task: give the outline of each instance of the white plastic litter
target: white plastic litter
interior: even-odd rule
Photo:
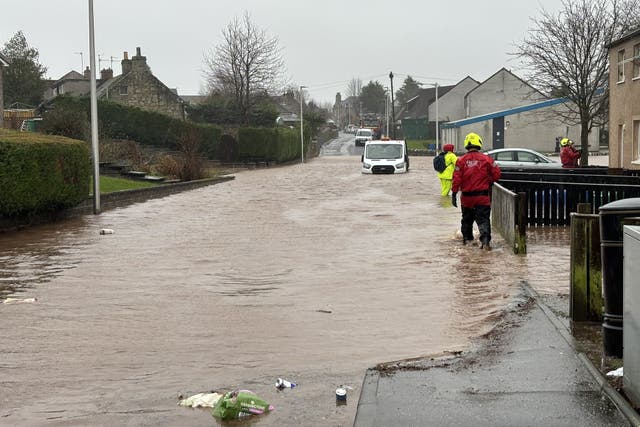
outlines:
[[[224,395],[217,393],[199,393],[190,397],[180,400],[178,403],[179,406],[190,407],[196,408],[199,407],[209,407],[213,408],[217,402]]]
[[[101,229],[100,232],[101,235],[114,234],[114,230],[113,229],[109,229],[105,228],[106,229]]]
[[[621,367],[617,369],[609,372],[605,375],[607,376],[614,377],[622,377],[623,375],[623,367]]]
[[[29,303],[33,303],[37,301],[37,299],[35,298],[7,298],[1,302],[4,304],[10,304]]]
[[[287,380],[281,378],[277,378],[277,380],[275,384],[275,387],[279,389],[290,388],[294,388],[298,385],[297,384]]]

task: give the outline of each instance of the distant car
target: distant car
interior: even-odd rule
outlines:
[[[525,169],[529,168],[552,169],[561,169],[562,167],[561,163],[550,158],[541,153],[530,149],[522,148],[505,148],[503,149],[496,149],[486,152],[486,154],[493,158],[500,167],[504,169]]]
[[[355,146],[364,146],[367,141],[371,141],[373,138],[373,132],[371,129],[365,128],[361,128],[359,129],[358,129],[355,135]]]

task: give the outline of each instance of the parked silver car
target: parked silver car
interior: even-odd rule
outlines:
[[[506,169],[523,169],[530,168],[553,169],[558,169],[562,168],[561,163],[548,157],[543,154],[533,150],[524,148],[505,148],[503,149],[496,149],[486,152],[486,154],[493,158],[500,167]]]

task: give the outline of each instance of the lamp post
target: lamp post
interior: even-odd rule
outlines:
[[[394,100],[393,81],[393,77],[394,77],[392,72],[390,72],[389,75],[390,80],[391,84],[390,83],[391,89],[391,97],[392,117],[392,131],[393,139],[395,140],[396,135],[395,128],[395,111]]]
[[[303,121],[303,95],[302,90],[307,87],[305,86],[299,86],[300,109],[300,123],[301,145],[301,163],[304,163],[304,142]]]
[[[438,83],[435,83],[435,118],[436,148],[436,154],[438,153],[439,149],[439,121],[438,100]]]
[[[389,138],[389,88],[385,86],[385,118],[386,122],[385,133],[385,137]]]
[[[89,34],[90,56],[90,67],[91,113],[91,134],[92,146],[93,168],[93,211],[95,215],[101,213],[100,200],[100,187],[99,164],[98,135],[97,101],[96,82],[94,26],[93,0],[88,0],[89,12]]]

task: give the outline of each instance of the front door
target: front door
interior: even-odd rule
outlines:
[[[504,116],[500,116],[502,117],[497,117],[493,119],[493,132],[492,149],[505,148],[504,133]]]

